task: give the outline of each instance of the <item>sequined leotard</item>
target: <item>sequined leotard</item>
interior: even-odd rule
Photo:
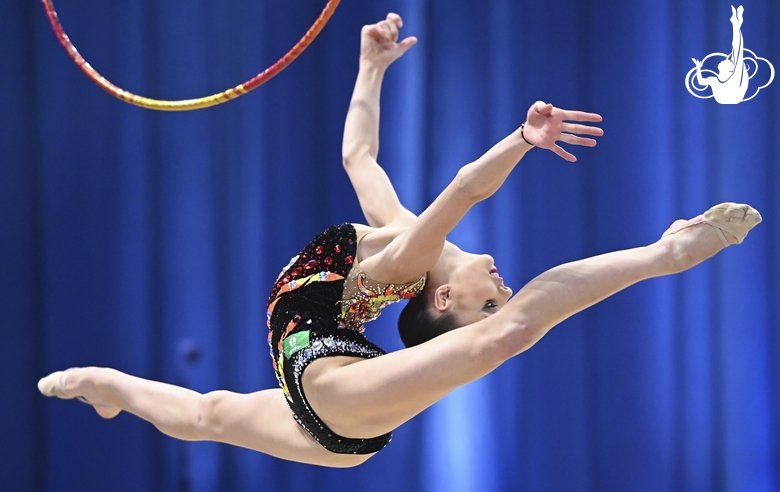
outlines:
[[[314,239],[282,270],[269,296],[268,309],[269,345],[275,373],[296,421],[324,447],[333,453],[367,454],[377,452],[389,443],[392,434],[364,439],[353,439],[337,435],[326,426],[309,405],[302,386],[302,375],[308,364],[321,357],[345,355],[366,358],[372,358],[386,354],[383,350],[366,339],[363,333],[365,323],[376,318],[383,307],[400,300],[413,297],[424,288],[425,276],[412,283],[400,285],[379,283],[367,277],[360,267],[356,255],[358,242],[369,231],[361,229],[360,237],[352,224],[345,224],[329,228]]]

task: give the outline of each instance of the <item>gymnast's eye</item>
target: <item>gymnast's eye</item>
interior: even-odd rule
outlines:
[[[492,300],[488,300],[490,301],[487,301],[483,308],[485,310],[494,310],[497,308],[497,304]]]

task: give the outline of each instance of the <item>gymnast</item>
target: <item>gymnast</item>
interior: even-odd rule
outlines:
[[[418,41],[412,36],[398,42],[402,19],[392,12],[382,21],[362,28],[359,71],[345,124],[342,160],[369,225],[347,224],[329,227],[292,259],[273,285],[268,304],[269,341],[273,366],[281,387],[247,394],[218,391],[202,394],[185,388],[134,377],[109,368],[85,367],[52,373],[38,382],[41,393],[65,399],[79,398],[92,405],[101,417],[112,418],[124,410],[148,421],[165,434],[182,440],[222,442],[255,450],[283,459],[332,467],[349,467],[361,464],[389,443],[392,431],[457,388],[486,375],[511,358],[528,349],[557,324],[576,313],[641,280],[685,271],[730,245],[739,243],[762,218],[748,205],[722,204],[693,219],[675,221],[658,241],[647,246],[605,254],[555,267],[535,278],[512,298],[490,256],[466,253],[445,239],[472,206],[495,193],[522,157],[534,147],[550,150],[570,162],[577,159],[555,142],[592,147],[603,131],[591,125],[566,122],[600,122],[598,114],[563,110],[541,102],[531,105],[524,124],[475,161],[462,167],[454,179],[419,217],[402,206],[386,174],[377,163],[380,90],[385,70]],[[384,306],[402,299],[411,299],[400,316],[399,327],[406,349],[387,354],[362,335],[365,323],[376,318]]]

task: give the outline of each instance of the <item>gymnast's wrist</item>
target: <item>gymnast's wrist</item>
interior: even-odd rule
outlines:
[[[525,133],[526,126],[528,121],[524,121],[526,122],[523,122],[518,130],[519,135],[523,143],[524,143],[531,147],[532,148],[537,146],[531,142],[527,137]]]
[[[374,60],[369,59],[361,57],[359,61],[359,69],[366,72],[382,74],[386,71],[389,65],[380,63]]]

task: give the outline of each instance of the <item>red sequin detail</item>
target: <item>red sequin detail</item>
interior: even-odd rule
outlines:
[[[334,247],[334,252],[338,253],[341,252],[341,246],[338,244],[337,243]]]
[[[318,245],[315,250],[317,254],[322,254],[323,252],[323,247],[322,245]]]
[[[303,268],[301,267],[297,267],[291,272],[293,277],[298,277],[296,276],[300,275],[303,270]]]
[[[317,261],[315,260],[311,260],[307,262],[305,266],[306,269],[311,269],[316,267],[317,265]]]
[[[345,262],[347,265],[351,265],[352,264],[354,260],[352,256],[350,255],[345,257]]]
[[[329,256],[324,259],[324,263],[327,265],[331,265],[333,261],[333,258]]]

